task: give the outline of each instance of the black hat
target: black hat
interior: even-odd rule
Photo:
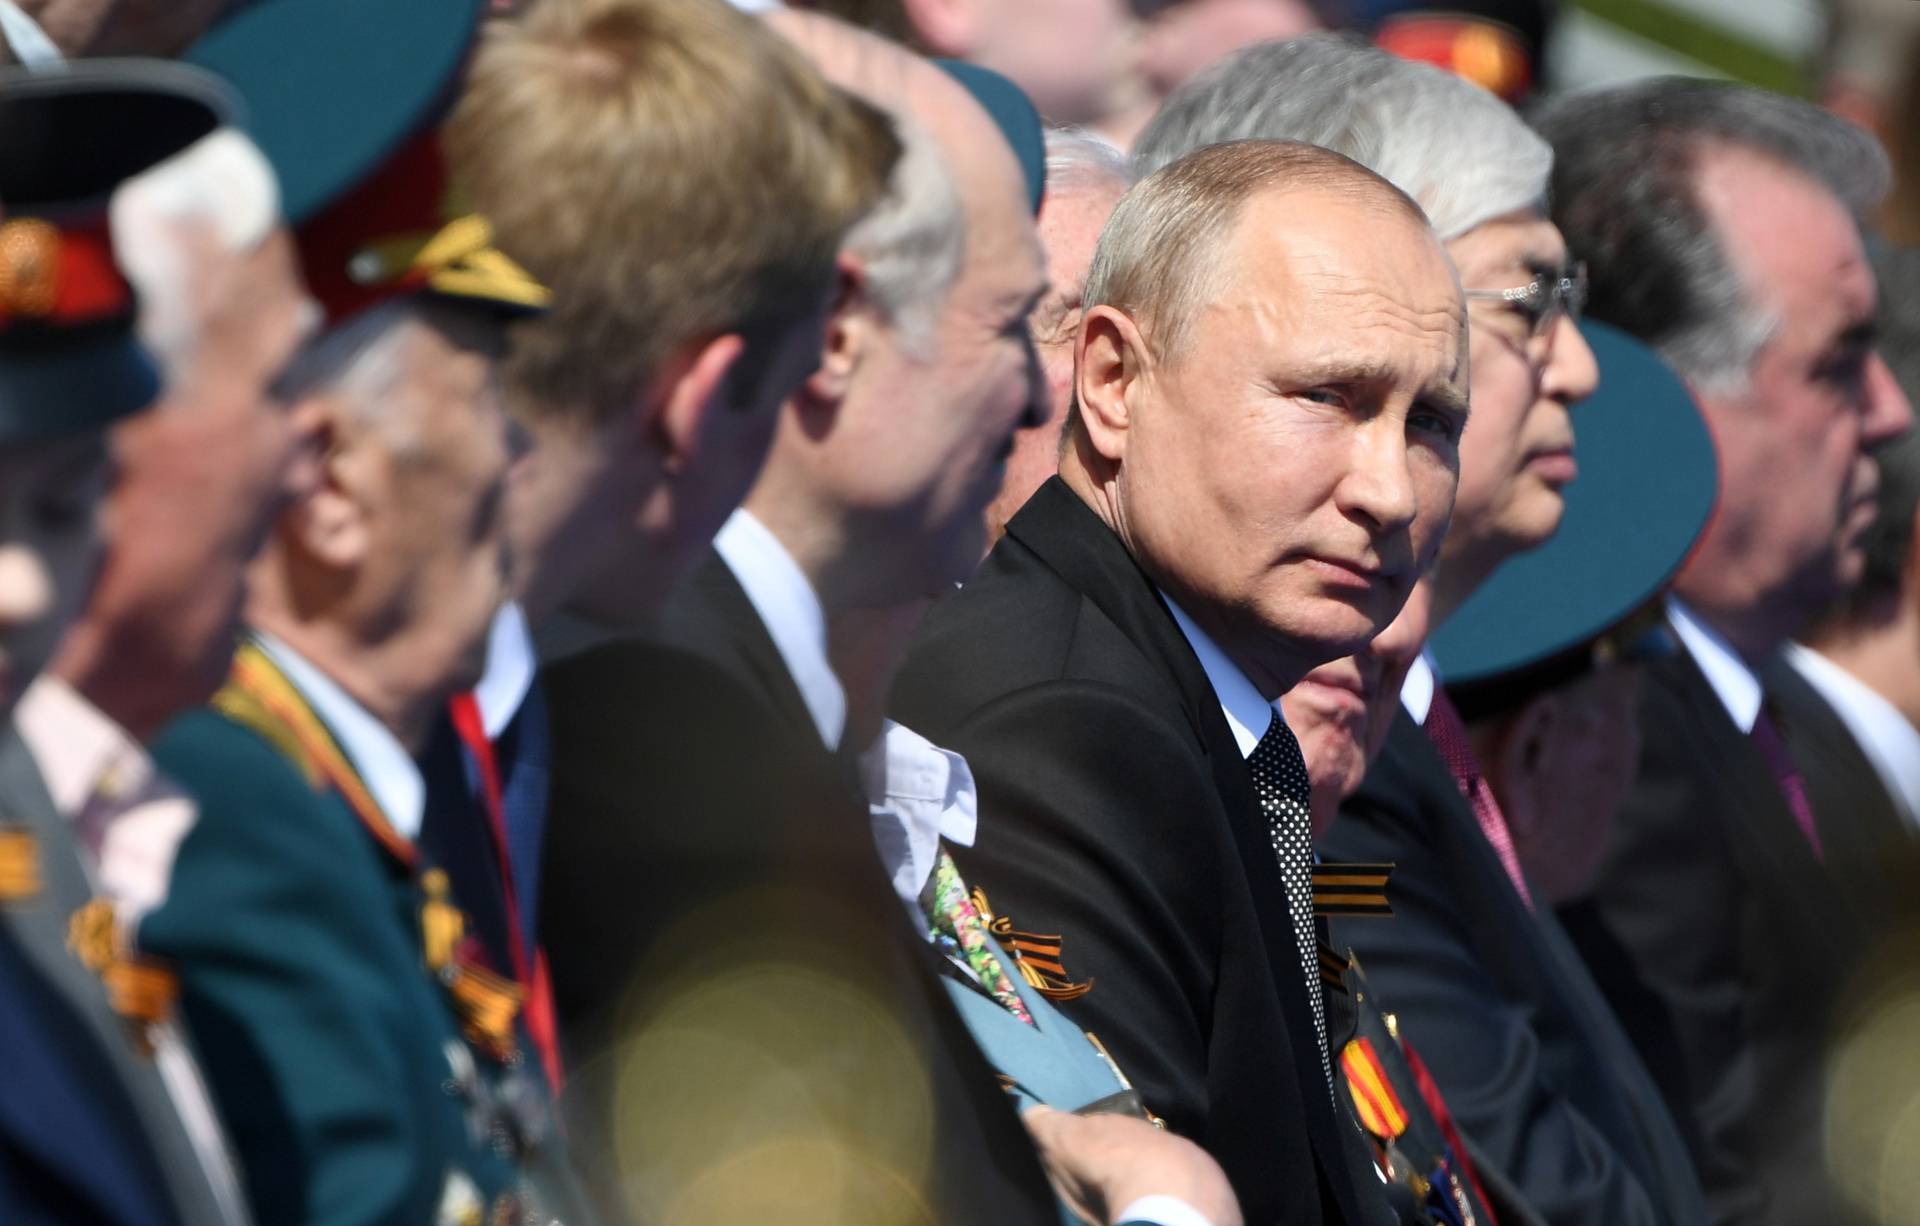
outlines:
[[[191,67],[160,60],[98,60],[77,63],[50,74],[0,70],[0,442],[18,442],[96,429],[150,404],[159,394],[159,378],[134,336],[138,305],[114,255],[107,211],[115,187],[184,150],[235,118],[238,103],[219,81]]]
[[[1592,668],[1595,645],[1625,627],[1638,630],[1645,612],[1685,561],[1707,524],[1717,497],[1717,464],[1711,436],[1687,386],[1651,349],[1619,330],[1589,319],[1580,325],[1599,362],[1601,386],[1576,412],[1578,478],[1567,488],[1564,517],[1552,540],[1506,563],[1429,638],[1437,668],[1464,715],[1502,705]]]

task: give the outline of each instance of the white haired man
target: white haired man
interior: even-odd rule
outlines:
[[[1424,661],[1413,664],[1381,757],[1320,844],[1332,860],[1397,863],[1392,923],[1354,922],[1344,930],[1375,988],[1409,1030],[1464,1132],[1541,1214],[1554,1222],[1649,1222],[1684,1219],[1699,1194],[1651,1078],[1607,1054],[1632,1052],[1577,961],[1564,955],[1550,915],[1536,915],[1497,806],[1480,801],[1457,717]],[[1365,162],[1418,199],[1442,234],[1468,293],[1474,422],[1460,449],[1460,493],[1433,578],[1432,622],[1442,624],[1507,558],[1549,540],[1564,512],[1563,488],[1574,478],[1572,406],[1596,388],[1595,359],[1572,321],[1584,293],[1584,277],[1544,209],[1552,152],[1504,102],[1449,73],[1332,36],[1314,37],[1243,51],[1178,94],[1142,138],[1138,155],[1148,164],[1195,144],[1253,134],[1324,142]],[[1340,686],[1311,675],[1289,698],[1298,705],[1338,703]],[[1485,890],[1460,887],[1489,858],[1502,869]]]
[[[1878,480],[1874,451],[1909,427],[1911,406],[1875,349],[1877,292],[1858,222],[1887,190],[1887,158],[1869,135],[1804,102],[1733,84],[1663,79],[1577,96],[1549,108],[1538,121],[1555,146],[1554,211],[1572,246],[1595,265],[1594,312],[1653,345],[1687,381],[1720,452],[1721,479],[1715,517],[1674,584],[1667,617],[1685,650],[1647,673],[1642,767],[1590,902],[1577,916],[1582,948],[1643,1047],[1670,1025],[1685,1075],[1668,1088],[1677,1115],[1693,1126],[1694,1154],[1717,1221],[1782,1223],[1841,1219],[1849,1208],[1826,1177],[1824,1057],[1841,995],[1874,934],[1873,891],[1853,878],[1867,816],[1852,804],[1826,802],[1814,762],[1796,742],[1824,705],[1778,657],[1786,640],[1861,577]]]
[[[1131,182],[1125,157],[1100,139],[1073,131],[1050,129],[1046,134],[1046,193],[1036,224],[1046,256],[1047,290],[1028,318],[1047,392],[1042,419],[1017,432],[1000,490],[988,508],[988,547],[1000,538],[1009,519],[1058,468],[1061,437],[1072,399],[1073,353],[1082,311],[1086,276],[1101,229]]]

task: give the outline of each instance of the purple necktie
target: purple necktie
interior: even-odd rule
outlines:
[[[1496,800],[1476,761],[1461,717],[1444,690],[1436,689],[1423,729],[1452,774],[1457,787],[1469,804],[1474,816],[1519,896],[1531,912],[1534,905],[1524,878],[1510,831]]]
[[[1763,708],[1758,714],[1750,735],[1754,743],[1766,759],[1787,804],[1817,858],[1823,858],[1821,842],[1803,779],[1777,726]]]

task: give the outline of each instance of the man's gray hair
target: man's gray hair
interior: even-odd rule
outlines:
[[[1422,206],[1440,237],[1448,241],[1491,219],[1526,208],[1543,207],[1554,153],[1509,106],[1487,91],[1437,67],[1410,62],[1338,34],[1324,33],[1246,48],[1230,56],[1174,93],[1139,137],[1134,150],[1135,174],[1142,177],[1200,146],[1247,138],[1302,141],[1342,153],[1396,185]]]
[[[1088,310],[1103,305],[1119,309],[1136,323],[1150,349],[1163,361],[1172,360],[1187,342],[1195,317],[1221,290],[1230,272],[1222,255],[1249,200],[1264,192],[1315,191],[1337,195],[1351,206],[1404,217],[1426,231],[1426,218],[1416,203],[1397,187],[1346,157],[1322,147],[1290,141],[1246,140],[1203,146],[1143,179],[1120,201],[1100,236],[1088,274],[1083,300]]]
[[[1132,182],[1128,158],[1112,144],[1081,129],[1067,128],[1048,128],[1045,133],[1045,181],[1049,195],[1068,195],[1110,188],[1116,196],[1124,193]]]
[[[1887,155],[1870,135],[1810,103],[1742,84],[1673,77],[1656,79],[1568,96],[1545,107],[1535,124],[1554,146],[1553,214],[1574,255],[1588,262],[1591,280],[1590,313],[1643,339],[1701,390],[1734,395],[1744,388],[1753,362],[1777,330],[1778,321],[1764,304],[1754,301],[1695,192],[1701,155],[1714,148],[1741,148],[1763,156],[1823,186],[1858,218],[1884,197],[1892,178]]]
[[[360,422],[389,431],[388,440],[397,452],[405,449],[411,434],[392,411],[392,393],[407,374],[401,351],[419,307],[410,297],[385,301],[358,314],[303,346],[278,378],[275,389],[280,398],[290,403],[315,395],[328,394],[343,399]]]
[[[859,257],[865,266],[870,293],[910,349],[924,350],[931,344],[940,311],[963,266],[966,246],[966,219],[952,171],[932,134],[902,108],[888,108],[902,147],[884,198],[850,230],[841,248]]]

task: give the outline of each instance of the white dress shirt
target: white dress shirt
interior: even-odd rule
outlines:
[[[517,713],[532,687],[537,669],[537,656],[533,638],[523,610],[517,603],[509,601],[498,610],[490,626],[484,673],[472,692],[488,740],[497,741]]]
[[[1178,626],[1196,655],[1220,703],[1227,722],[1243,757],[1249,757],[1278,714],[1278,704],[1268,702],[1245,675],[1192,619],[1169,598],[1161,593]]]
[[[1402,706],[1417,724],[1424,726],[1438,686],[1437,670],[1430,650],[1424,647],[1409,668],[1403,681],[1399,697]]]
[[[1669,597],[1667,604],[1668,619],[1686,651],[1703,673],[1736,727],[1744,734],[1752,733],[1762,709],[1764,698],[1762,686],[1755,672],[1722,636],[1701,620],[1679,598]]]
[[[1826,699],[1846,726],[1907,822],[1920,825],[1920,732],[1891,702],[1841,667],[1814,650],[1794,642],[1785,649],[1788,662]]]
[[[825,612],[808,578],[780,541],[752,514],[740,508],[733,512],[713,543],[759,615],[796,684],[827,750],[837,750],[845,729],[847,710],[845,691],[829,660]]]
[[[411,754],[392,732],[341,687],[282,641],[269,634],[255,631],[260,646],[328,727],[391,825],[404,839],[417,839],[424,818],[425,782]]]
[[[928,921],[920,909],[920,897],[933,873],[941,842],[971,848],[977,831],[977,792],[969,765],[962,756],[936,746],[908,728],[888,719],[879,738],[859,759],[869,803],[873,834],[883,863],[916,928],[925,933]]]

